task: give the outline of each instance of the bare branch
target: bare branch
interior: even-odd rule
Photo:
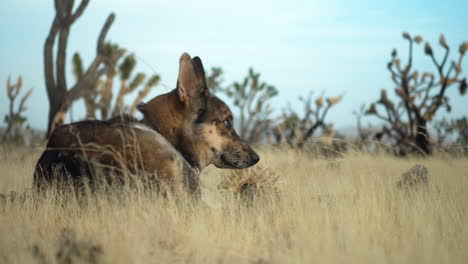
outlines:
[[[413,40],[410,38],[408,38],[409,44],[409,48],[408,63],[404,70],[406,74],[408,74],[412,66],[413,58]]]
[[[60,24],[59,19],[57,14],[53,21],[51,28],[45,42],[44,49],[44,67],[45,79],[47,91],[49,98],[53,98],[53,93],[54,95],[56,85],[55,80],[54,72],[53,57],[53,47],[56,36],[60,28]]]
[[[59,39],[57,51],[56,62],[56,76],[57,84],[56,88],[61,94],[65,94],[68,90],[67,86],[66,77],[66,49],[68,44],[69,28],[68,26],[64,26],[60,28],[59,35]]]
[[[82,14],[86,8],[89,2],[89,0],[82,0],[79,6],[75,12],[71,17],[71,23],[74,23]]]
[[[63,5],[63,1],[59,0],[54,0],[54,1],[56,12],[57,17],[62,21],[64,21],[66,17],[65,18],[65,13],[64,11],[65,9]]]
[[[428,76],[430,76],[430,80],[425,89],[425,93],[423,99],[418,107],[422,109],[426,107],[426,104],[430,94],[430,92],[434,86],[434,76],[432,74]]]
[[[450,51],[450,49],[446,42],[445,38],[443,34],[441,34],[439,41],[441,45],[442,45],[445,50],[445,54],[441,64],[440,66],[442,70],[444,68],[445,64],[447,61]]]
[[[454,66],[452,63],[448,70],[446,75],[447,77],[442,80],[442,83],[441,88],[432,105],[429,107],[428,108],[425,114],[425,116],[430,116],[434,115],[438,108],[442,105],[444,94],[446,90],[449,85],[449,77],[454,67]]]

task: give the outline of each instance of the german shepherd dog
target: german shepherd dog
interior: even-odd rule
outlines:
[[[252,166],[260,160],[257,153],[237,135],[233,127],[233,116],[227,105],[221,100],[210,92],[207,86],[203,65],[199,57],[192,58],[185,52],[181,57],[177,85],[175,89],[168,93],[160,95],[146,103],[142,103],[137,107],[144,117],[140,121],[128,116],[114,118],[106,121],[87,120],[57,127],[50,136],[46,149],[38,161],[34,176],[34,185],[38,190],[56,183],[67,181],[79,186],[85,181],[93,183],[98,174],[94,164],[99,164],[104,171],[106,181],[118,180],[126,172],[137,174],[141,172],[154,176],[155,180],[164,183],[177,190],[184,189],[192,193],[198,192],[199,187],[198,182],[199,172],[208,165],[213,164],[219,168],[240,169]]]

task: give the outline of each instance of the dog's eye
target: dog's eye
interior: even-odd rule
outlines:
[[[223,122],[226,127],[229,128],[231,127],[231,123],[230,120],[224,120],[224,122]]]

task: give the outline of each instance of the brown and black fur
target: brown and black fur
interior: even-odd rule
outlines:
[[[192,58],[185,52],[181,57],[177,88],[170,92],[156,97],[145,104],[139,104],[138,109],[143,113],[143,120],[139,121],[127,116],[112,119],[108,121],[84,121],[59,127],[52,133],[47,146],[37,165],[34,182],[36,186],[43,186],[57,179],[51,172],[53,167],[61,164],[69,172],[63,177],[80,181],[85,174],[91,174],[85,169],[88,164],[82,157],[91,158],[110,167],[114,167],[118,170],[122,166],[126,169],[131,167],[138,171],[156,174],[158,178],[178,188],[184,186],[193,192],[198,186],[198,176],[196,172],[211,164],[221,168],[241,169],[249,167],[259,162],[259,157],[254,150],[237,135],[233,127],[233,117],[231,111],[223,101],[211,94],[207,86],[202,62],[198,57]],[[84,151],[81,145],[90,145],[110,148],[115,151],[116,155],[109,155],[100,150]],[[130,139],[135,143],[133,147],[127,146],[125,142]],[[133,136],[122,141],[122,134]],[[174,169],[173,160],[181,166]],[[134,163],[136,154],[140,163]],[[143,124],[151,128],[145,130]],[[78,150],[69,150],[71,146]],[[161,137],[167,143],[162,143]]]
[[[160,134],[148,128],[134,126],[134,123],[123,123],[112,121],[103,121],[89,120],[61,126],[55,129],[47,145],[47,149],[39,159],[34,178],[35,187],[41,189],[53,182],[63,183],[68,182],[76,186],[81,186],[85,180],[92,187],[99,182],[109,184],[123,184],[125,179],[121,176],[131,174],[140,174],[148,180],[157,175],[153,182],[160,180],[173,183],[176,187],[185,186],[192,192],[198,189],[198,171],[191,166]]]

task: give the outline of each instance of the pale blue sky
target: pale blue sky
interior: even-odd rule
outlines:
[[[128,1],[92,0],[84,14],[72,27],[68,50],[69,58],[76,51],[80,51],[86,65],[94,56],[96,41],[100,29],[110,11],[115,12],[117,16],[107,38],[118,43],[138,55],[139,70],[149,74],[155,72],[161,75],[162,83],[150,96],[170,90],[175,86],[179,56],[185,51],[201,57],[206,68],[219,65],[224,68],[226,84],[244,77],[250,66],[262,73],[262,79],[276,86],[280,93],[274,104],[279,111],[288,102],[296,103],[298,95],[306,95],[310,90],[328,95],[345,94],[344,101],[329,113],[329,120],[339,127],[347,127],[355,124],[355,119],[351,113],[362,103],[368,103],[377,98],[381,89],[393,87],[386,68],[390,52],[396,46],[402,55],[406,53],[406,43],[401,37],[401,31],[407,31],[414,35],[420,34],[433,43],[436,52],[440,51],[437,42],[440,33],[444,33],[448,43],[458,50],[458,45],[463,41],[468,41],[468,1],[314,1],[216,1],[212,0],[182,1],[166,1],[136,0]],[[0,87],[4,87],[8,74],[15,78],[19,73],[23,75],[25,88],[34,87],[34,92],[28,104],[27,117],[34,128],[46,128],[48,107],[43,74],[42,55],[43,45],[54,14],[53,0],[2,0],[0,4]],[[468,97],[459,98],[456,86],[447,91],[452,97],[454,117],[468,114]],[[426,70],[430,65],[428,57],[423,55],[422,46],[417,46],[415,62]],[[0,115],[2,118],[7,110],[6,90],[0,89]],[[76,104],[74,111],[75,118],[84,116],[84,109]],[[468,77],[468,62],[464,61],[464,75]],[[69,86],[73,85],[73,78],[69,76]]]

